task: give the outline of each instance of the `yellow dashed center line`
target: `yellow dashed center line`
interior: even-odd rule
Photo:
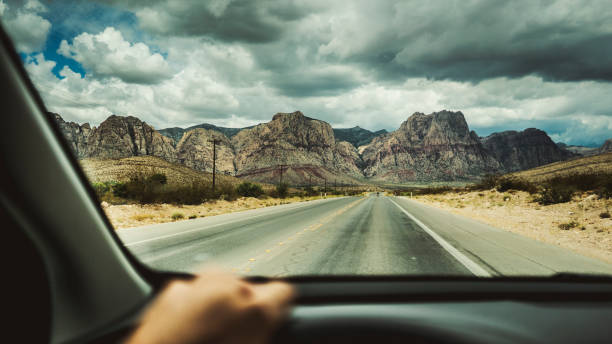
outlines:
[[[320,220],[320,223],[314,224],[308,227],[303,229],[304,232],[309,230],[314,231],[318,229],[335,217],[340,215],[363,200],[362,198],[329,215]],[[245,272],[250,272],[252,268],[246,267],[242,270]],[[249,258],[248,263],[254,262],[257,260],[254,258]],[[232,272],[236,272],[241,269],[236,268],[232,268]],[[272,249],[266,249],[264,253],[270,253]],[[278,242],[278,246],[283,246],[284,242],[280,241],[282,242]],[[292,236],[287,239],[287,241],[291,240],[295,237]],[[302,232],[298,232],[294,235],[299,235],[303,234]]]

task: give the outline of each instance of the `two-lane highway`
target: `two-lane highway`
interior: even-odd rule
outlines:
[[[136,256],[153,267],[166,270],[193,271],[205,263],[214,263],[243,274],[274,276],[304,275],[475,275],[483,277],[497,275],[547,275],[562,271],[588,273],[612,273],[612,266],[565,250],[510,233],[400,197],[373,196],[365,197],[342,197],[273,207],[186,221],[118,230],[119,235]]]

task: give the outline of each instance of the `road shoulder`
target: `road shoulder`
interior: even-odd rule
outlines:
[[[560,247],[540,242],[518,234],[509,232],[469,218],[459,215],[404,197],[395,197],[394,199],[406,210],[425,224],[457,249],[495,275],[546,275],[561,272],[586,273],[612,273],[612,265],[589,257],[584,256]]]

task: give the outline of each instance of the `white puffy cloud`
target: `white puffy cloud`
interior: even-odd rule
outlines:
[[[12,11],[4,2],[0,2],[0,15],[3,19],[4,25],[19,52],[28,53],[36,52],[41,50],[46,40],[51,27],[51,23],[38,14],[46,12],[46,7],[36,0],[28,0],[22,8],[17,8]]]
[[[463,78],[429,78],[426,72],[416,75],[394,68],[420,61],[425,51],[432,56],[438,49],[428,43],[450,42],[445,52],[475,43],[456,40],[464,21],[449,14],[438,18],[440,8],[424,5],[417,11],[410,11],[411,6],[401,4],[394,6],[371,2],[358,2],[341,8],[331,2],[329,11],[324,9],[325,1],[317,2],[318,10],[311,13],[283,11],[273,13],[271,18],[284,18],[281,32],[276,26],[281,21],[269,19],[267,11],[277,10],[270,4],[260,15],[258,35],[238,37],[227,18],[241,18],[244,2],[217,1],[205,3],[207,16],[224,19],[224,28],[209,27],[206,22],[195,29],[179,21],[190,8],[186,3],[146,2],[134,12],[140,29],[156,23],[158,29],[142,35],[129,35],[113,26],[97,34],[83,33],[62,42],[58,52],[79,61],[88,72],[84,77],[64,67],[61,81],[51,73],[54,63],[39,56],[27,62],[27,66],[50,109],[72,120],[97,124],[111,113],[135,115],[158,128],[193,125],[205,122],[225,126],[239,127],[270,120],[274,113],[301,110],[308,116],[325,120],[337,127],[361,126],[370,129],[395,129],[415,111],[428,113],[445,109],[462,111],[472,129],[483,135],[496,131],[534,127],[546,130],[553,139],[571,144],[591,143],[598,144],[609,137],[612,130],[612,82],[578,79],[557,83],[540,73],[488,74],[474,81],[467,81]],[[524,43],[537,42],[536,29],[552,29],[557,21],[572,15],[551,6],[548,22],[536,21],[536,27],[523,27],[521,32],[506,33]],[[587,36],[589,29],[582,30],[585,18],[593,11],[575,12],[577,26],[569,34],[581,39]],[[464,32],[480,31],[484,24],[477,21]],[[596,27],[596,34],[612,32],[612,25]],[[485,35],[477,40],[487,46],[498,46]],[[124,37],[141,37],[142,43],[131,42]],[[492,24],[495,33],[502,29],[500,22]],[[485,13],[486,8],[480,7],[468,13]],[[188,18],[201,21],[195,10]],[[553,30],[543,32],[561,36]],[[473,55],[455,55],[469,59]],[[444,23],[434,28],[433,23]]]
[[[31,78],[41,94],[48,109],[59,113],[68,120],[79,122],[88,122],[96,126],[111,114],[134,115],[159,128],[175,125],[190,125],[201,122],[205,118],[227,117],[239,106],[239,102],[232,94],[231,90],[224,84],[214,80],[195,67],[189,66],[169,79],[154,85],[145,85],[128,83],[118,78],[97,79],[87,76],[83,77],[66,66],[59,73],[62,78],[58,79],[51,71],[57,63],[47,60],[41,53],[27,59],[26,68]]]
[[[85,69],[92,72],[93,76],[100,78],[116,77],[128,83],[147,84],[153,84],[169,78],[172,74],[167,62],[161,54],[152,52],[145,43],[131,43],[125,40],[121,32],[109,26],[103,32],[96,34],[83,33],[75,37],[71,44],[63,39],[57,52],[65,56],[72,58],[82,64]]]

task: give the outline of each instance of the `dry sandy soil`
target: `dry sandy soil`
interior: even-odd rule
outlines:
[[[241,198],[233,202],[219,200],[215,202],[210,202],[199,205],[182,205],[160,204],[143,205],[137,204],[115,205],[109,205],[103,204],[103,209],[113,225],[114,229],[134,227],[150,224],[162,223],[183,220],[188,220],[192,218],[211,216],[251,209],[271,206],[312,200],[321,198],[317,196],[311,197],[291,197],[283,199],[267,198],[269,199],[247,198]]]
[[[601,213],[612,213],[612,200],[598,199],[596,195],[584,194],[576,197],[570,202],[566,203],[543,206],[531,201],[532,196],[525,192],[511,192],[501,193],[494,190],[489,191],[449,193],[437,195],[427,195],[413,197],[418,201],[464,216],[471,218],[505,230],[523,235],[540,241],[560,246],[584,255],[612,263],[612,218],[600,218]],[[567,230],[560,229],[559,225],[566,224],[572,222],[576,223],[575,227]]]

